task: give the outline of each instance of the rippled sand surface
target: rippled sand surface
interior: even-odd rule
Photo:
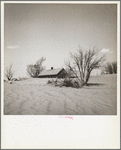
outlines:
[[[89,86],[86,86],[80,89],[73,88],[69,87],[55,87],[51,85],[47,84],[48,79],[29,79],[22,81],[15,81],[11,84],[7,83],[9,82],[4,82],[4,114],[7,115],[116,115],[117,113],[117,76],[115,75],[104,75],[100,76],[90,77]]]

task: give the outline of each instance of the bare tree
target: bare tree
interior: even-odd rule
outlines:
[[[90,75],[92,70],[100,67],[102,63],[105,59],[105,56],[104,55],[100,57],[99,57],[98,53],[99,55],[100,50],[96,49],[95,47],[91,50],[90,48],[89,51],[84,52],[84,50],[79,47],[79,49],[78,53],[72,54],[71,52],[70,55],[73,63],[72,65],[70,60],[66,61],[65,62],[66,65],[76,78],[77,78],[80,85],[80,86],[85,85],[87,85],[88,79],[89,81]]]
[[[44,70],[44,67],[42,66],[43,62],[47,59],[43,57],[41,57],[34,65],[32,64],[27,66],[27,73],[32,77],[39,77],[37,76],[41,73],[40,72]]]
[[[117,72],[117,62],[113,62],[111,63],[107,63],[105,67],[105,71],[109,74],[116,74]]]
[[[12,69],[13,65],[11,63],[9,69],[8,67],[5,73],[6,78],[10,81],[12,78],[14,74],[13,67]]]
[[[115,74],[117,73],[117,62],[113,62],[112,65],[114,75]]]

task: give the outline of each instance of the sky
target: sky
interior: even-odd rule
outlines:
[[[36,63],[36,61],[42,57],[47,58],[43,65],[46,66],[46,69],[50,69],[51,67],[58,68],[65,67],[64,61],[69,58],[69,52],[76,53],[79,46],[86,50],[95,46],[101,51],[100,55],[105,54],[107,62],[112,62],[117,60],[117,8],[116,4],[25,4],[21,4],[13,3],[15,4],[6,3],[4,6],[4,63],[5,71],[9,67],[11,63],[13,64],[14,74],[15,77],[26,77],[27,75],[26,71],[27,65]]]

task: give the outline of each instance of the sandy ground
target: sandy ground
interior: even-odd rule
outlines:
[[[80,89],[73,88],[69,87],[61,87],[63,88],[53,86],[48,84],[46,84],[48,79],[29,79],[22,81],[13,81],[12,85],[7,82],[4,82],[4,114],[7,115],[116,115],[117,113],[117,76],[115,75],[101,75],[103,76],[99,76],[91,77],[89,82],[91,86],[86,86]]]

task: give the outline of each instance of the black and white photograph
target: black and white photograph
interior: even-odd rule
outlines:
[[[52,149],[57,148],[66,149],[70,148],[79,149],[118,149],[120,146],[120,1],[79,1],[81,2],[70,1],[5,1],[1,3],[1,122],[2,148],[5,149]]]
[[[4,83],[4,115],[117,115],[117,4],[24,4],[6,3],[4,7]]]

